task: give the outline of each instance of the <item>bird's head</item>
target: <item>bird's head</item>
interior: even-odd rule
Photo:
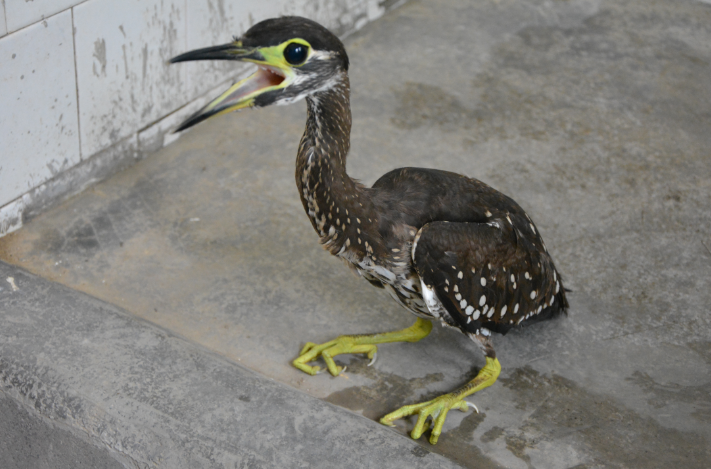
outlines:
[[[228,44],[191,51],[172,58],[171,63],[200,60],[233,60],[256,63],[258,67],[255,73],[234,85],[180,125],[176,131],[181,131],[213,116],[249,107],[261,107],[273,104],[288,104],[335,85],[347,70],[349,63],[345,49],[341,41],[324,27],[309,19],[298,17],[281,17],[260,22],[248,30],[243,36]]]

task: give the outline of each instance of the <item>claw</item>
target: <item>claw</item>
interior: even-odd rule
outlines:
[[[384,418],[381,418],[379,422],[384,425],[390,427],[396,427],[396,425],[395,424],[388,421]]]
[[[344,365],[340,371],[337,376],[339,376],[346,371],[347,367],[347,366]]]
[[[485,367],[481,369],[479,373],[466,387],[452,393],[442,395],[432,400],[417,404],[404,406],[397,410],[388,414],[379,421],[383,424],[391,427],[393,421],[413,415],[418,413],[417,422],[410,435],[414,439],[420,438],[427,428],[432,428],[431,435],[429,440],[432,445],[436,444],[441,434],[448,412],[455,409],[465,412],[471,407],[475,412],[479,413],[477,406],[463,398],[493,384],[499,376],[501,369],[500,364],[496,358],[487,357]]]
[[[369,367],[373,365],[376,361],[377,357],[377,352],[375,352],[372,358],[368,364],[367,366]]]
[[[468,406],[469,407],[473,408],[474,410],[477,414],[480,413],[480,412],[477,406],[473,403],[469,401],[464,400],[463,402],[465,402]]]
[[[328,368],[319,368],[315,373],[316,375],[321,374],[329,370],[326,369]]]

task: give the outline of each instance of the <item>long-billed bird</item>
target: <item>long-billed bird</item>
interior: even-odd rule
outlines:
[[[171,62],[202,60],[236,60],[258,64],[257,72],[237,83],[181,124],[180,131],[213,116],[244,108],[290,103],[306,98],[308,117],[296,160],[296,182],[303,206],[325,249],[346,262],[371,284],[386,289],[395,300],[419,318],[412,326],[400,331],[359,335],[344,335],[323,344],[307,343],[292,365],[313,376],[321,368],[308,364],[321,356],[331,374],[337,377],[344,369],[333,361],[336,355],[348,353],[365,354],[374,361],[378,344],[401,341],[416,342],[429,335],[433,319],[460,330],[482,348],[487,362],[473,380],[456,390],[426,402],[403,407],[383,417],[380,422],[389,426],[397,419],[415,414],[419,415],[411,436],[416,439],[433,424],[429,443],[436,444],[449,409],[467,410],[470,405],[464,398],[494,383],[502,370],[492,345],[491,332],[504,334],[511,329],[553,317],[568,307],[561,278],[533,221],[515,201],[476,179],[445,171],[416,168],[398,168],[384,175],[371,187],[365,187],[346,175],[346,160],[350,144],[351,119],[347,53],[341,41],[320,24],[301,17],[284,17],[260,22],[229,44],[192,51],[173,58]]]

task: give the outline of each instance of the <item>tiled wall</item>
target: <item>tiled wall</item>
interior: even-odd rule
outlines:
[[[242,71],[240,64],[190,63],[180,67],[169,67],[166,60],[189,49],[224,43],[262,19],[287,14],[307,16],[320,22],[340,35],[359,28],[401,1],[389,0],[0,0],[0,236],[19,228],[28,216],[168,143],[169,130],[206,100],[207,95]]]

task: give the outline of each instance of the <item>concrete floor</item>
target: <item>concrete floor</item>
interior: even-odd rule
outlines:
[[[533,216],[571,292],[569,316],[494,338],[503,370],[498,383],[473,397],[482,414],[450,414],[438,445],[419,444],[465,467],[556,468],[711,467],[711,219],[711,6],[707,1],[497,0],[413,0],[346,40],[351,62],[353,129],[349,173],[369,185],[391,168],[403,166],[437,167],[477,177],[516,199]],[[302,104],[245,112],[207,121],[152,157],[56,207],[0,241],[0,259],[117,306],[269,378],[374,420],[401,406],[450,390],[474,376],[484,361],[474,344],[460,334],[437,327],[421,343],[381,345],[378,362],[371,368],[361,356],[338,357],[349,369],[342,377],[308,376],[289,366],[305,341],[324,342],[340,334],[388,330],[408,326],[414,318],[322,250],[301,206],[293,181],[293,162],[306,114]],[[395,431],[405,434],[414,423],[406,420]]]

